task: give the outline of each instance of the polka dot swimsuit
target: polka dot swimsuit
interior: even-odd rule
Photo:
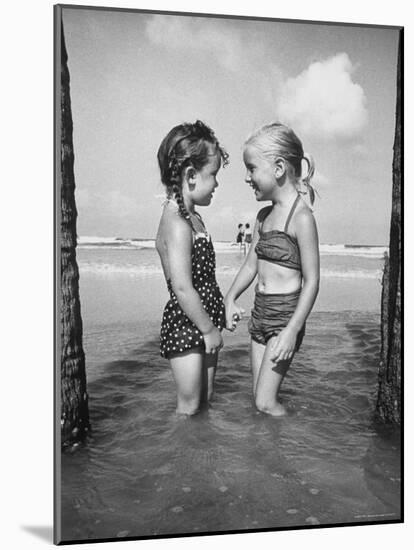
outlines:
[[[215,253],[211,239],[202,233],[195,236],[192,251],[192,283],[199,296],[203,306],[214,324],[219,330],[223,330],[225,323],[225,314],[223,298],[215,278]],[[160,338],[160,350],[161,356],[168,358],[172,355],[198,347],[204,347],[204,340],[202,334],[194,324],[186,315],[181,308],[171,286],[171,281],[167,279],[167,284],[171,299],[166,304],[163,315]]]

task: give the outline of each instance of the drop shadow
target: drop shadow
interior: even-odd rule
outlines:
[[[20,527],[25,531],[35,536],[40,539],[53,544],[53,526],[29,526],[25,525]]]

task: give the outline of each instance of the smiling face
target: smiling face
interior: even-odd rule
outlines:
[[[216,177],[221,165],[221,157],[219,153],[214,150],[212,150],[207,163],[200,170],[196,171],[193,177],[194,186],[191,194],[194,204],[200,206],[208,206],[211,202],[213,194],[218,185]]]
[[[271,200],[276,184],[275,164],[262,156],[255,147],[251,145],[247,145],[244,150],[243,154],[243,158],[246,168],[246,172],[245,181],[251,186],[254,191],[255,195],[257,201]]]

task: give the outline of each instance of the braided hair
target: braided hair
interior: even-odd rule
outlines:
[[[304,152],[302,144],[300,140],[291,128],[279,122],[275,122],[262,127],[251,135],[244,144],[247,145],[253,145],[263,156],[273,162],[276,157],[280,156],[287,160],[293,168],[297,181],[305,186],[312,205],[315,199],[315,191],[310,182],[314,174],[315,168],[315,164],[312,156]],[[307,163],[308,171],[305,177],[302,177],[302,163],[303,159]]]
[[[157,154],[162,183],[166,186],[167,194],[168,198],[173,197],[177,203],[180,215],[192,226],[190,215],[185,206],[182,194],[182,176],[184,171],[188,166],[192,166],[196,171],[200,170],[208,163],[212,148],[220,154],[224,166],[228,165],[228,154],[220,145],[214,134],[213,130],[198,119],[195,123],[184,123],[174,127],[170,131],[162,141]]]

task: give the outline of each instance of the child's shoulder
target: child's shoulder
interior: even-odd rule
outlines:
[[[165,236],[182,237],[191,237],[192,232],[189,224],[180,214],[175,206],[168,203],[167,202],[164,206],[160,222],[160,230]]]
[[[313,210],[303,199],[299,208],[298,207],[295,214],[295,218],[301,220],[314,220]]]
[[[294,215],[293,220],[292,220],[296,229],[301,229],[308,230],[311,226],[315,226],[316,224],[312,209],[304,202],[303,203],[302,207],[298,208]]]

